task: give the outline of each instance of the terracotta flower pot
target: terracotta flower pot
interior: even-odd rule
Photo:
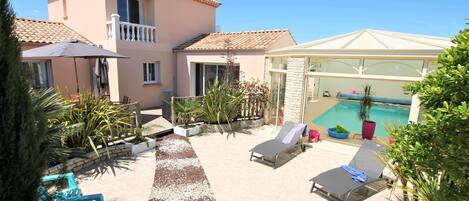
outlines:
[[[365,139],[372,140],[374,135],[376,124],[377,123],[373,121],[369,121],[367,120],[362,122],[362,139]]]

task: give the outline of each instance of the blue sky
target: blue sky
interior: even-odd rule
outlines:
[[[290,29],[297,42],[304,42],[329,36],[366,28],[380,29],[384,30],[451,37],[461,29],[466,27],[464,19],[469,17],[469,0],[222,0],[223,4],[217,11],[217,25],[224,31],[241,31],[265,29]],[[47,0],[11,0],[14,9],[19,17],[47,19]]]

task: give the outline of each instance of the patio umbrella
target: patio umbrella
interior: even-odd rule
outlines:
[[[32,49],[28,50],[22,52],[22,57],[31,59],[36,58],[59,57],[64,57],[73,58],[74,60],[75,75],[77,87],[77,93],[79,93],[79,87],[77,70],[76,63],[76,58],[83,58],[87,59],[92,58],[128,58],[128,57],[106,50],[92,45],[86,44],[80,41],[76,40],[72,40],[63,42],[59,43],[56,43]]]

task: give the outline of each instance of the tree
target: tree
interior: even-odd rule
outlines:
[[[29,88],[27,81],[27,73],[20,63],[20,45],[13,31],[14,27],[14,13],[8,1],[2,0],[0,4],[0,105],[0,163],[2,167],[0,169],[0,200],[38,200],[37,186],[39,186],[40,178],[46,167],[46,156],[43,150],[43,144],[47,127],[45,119],[41,110],[35,110],[31,103],[31,99],[28,92]]]
[[[395,171],[404,183],[408,180],[414,187],[412,194],[420,200],[437,200],[443,197],[447,200],[462,200],[469,197],[469,79],[469,29],[463,29],[452,41],[456,46],[448,48],[438,58],[438,69],[419,82],[406,86],[405,89],[413,94],[418,94],[420,99],[423,110],[422,120],[418,123],[410,124],[404,127],[395,129],[391,132],[394,142],[387,151],[387,157],[395,163]],[[429,191],[426,189],[434,189]]]

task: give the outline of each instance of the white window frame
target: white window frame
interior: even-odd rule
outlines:
[[[146,71],[146,77],[147,81],[145,81],[145,72],[142,72],[144,76],[143,75],[144,79],[143,80],[144,84],[159,84],[161,83],[160,76],[160,61],[155,61],[157,62],[147,62],[143,63],[144,71]],[[154,74],[155,80],[151,80],[150,77],[151,79],[149,64],[154,64]]]

